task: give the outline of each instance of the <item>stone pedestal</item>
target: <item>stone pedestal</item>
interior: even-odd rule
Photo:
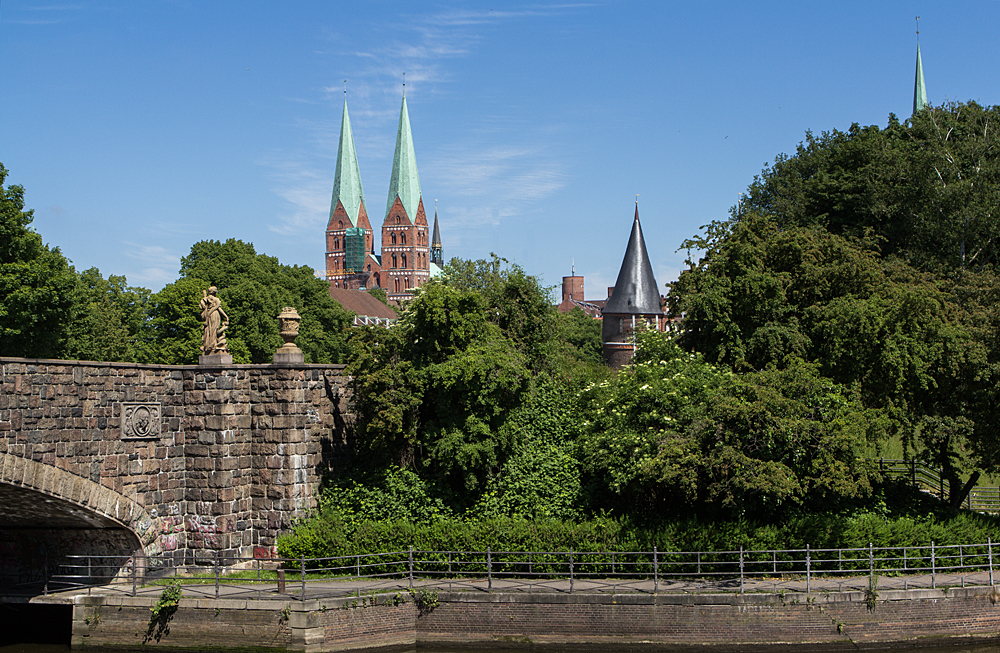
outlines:
[[[277,350],[274,355],[273,362],[276,364],[299,363],[304,363],[304,355],[302,351],[292,343],[292,345],[286,344]]]
[[[227,353],[217,353],[219,354],[201,355],[199,357],[199,365],[204,366],[218,366],[233,365],[233,358],[231,354]]]
[[[277,318],[279,322],[279,334],[286,343],[275,352],[273,360],[274,364],[304,363],[304,353],[293,343],[299,332],[299,325],[301,318],[294,307],[285,307]]]

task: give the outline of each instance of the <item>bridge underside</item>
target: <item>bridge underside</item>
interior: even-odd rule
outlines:
[[[53,581],[60,579],[73,582],[96,583],[118,574],[131,555],[142,548],[136,535],[116,521],[66,500],[24,487],[0,482],[0,591],[7,595],[36,594],[49,581],[52,590],[59,589]],[[74,568],[66,566],[75,562],[68,556],[86,556],[75,561],[79,566]]]

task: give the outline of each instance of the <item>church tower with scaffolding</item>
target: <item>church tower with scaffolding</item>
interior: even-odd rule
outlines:
[[[389,299],[396,302],[411,298],[415,290],[441,271],[444,262],[436,206],[433,243],[423,203],[406,99],[404,92],[400,113],[395,150],[385,213],[381,230],[379,255],[375,251],[374,234],[367,213],[351,125],[345,98],[330,214],[326,231],[326,276],[333,289],[364,290],[379,287],[385,290]]]
[[[367,287],[373,272],[369,255],[373,249],[373,235],[365,205],[364,195],[351,125],[345,96],[339,145],[330,212],[326,232],[326,277],[335,287],[356,289]]]

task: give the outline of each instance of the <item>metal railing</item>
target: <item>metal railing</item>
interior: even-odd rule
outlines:
[[[983,544],[940,545],[833,549],[794,549],[685,552],[652,550],[643,552],[540,551],[430,551],[414,550],[324,558],[272,559],[243,558],[222,554],[198,564],[176,564],[169,558],[149,557],[69,556],[56,575],[48,579],[47,591],[123,592],[132,595],[158,593],[163,582],[180,582],[188,596],[308,599],[436,589],[462,591],[632,593],[684,592],[802,592],[864,590],[877,578],[883,588],[911,589],[994,584],[994,547],[991,540]]]
[[[913,486],[930,493],[943,500],[945,499],[946,483],[942,470],[914,460],[888,459],[879,459],[880,470],[883,474],[892,477],[908,479]],[[963,506],[972,511],[991,513],[1000,513],[1000,488],[996,487],[976,486],[970,492],[964,501]]]

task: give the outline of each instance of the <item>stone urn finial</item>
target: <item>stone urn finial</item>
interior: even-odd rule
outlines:
[[[276,352],[274,356],[274,363],[304,363],[304,354],[294,343],[299,331],[299,325],[301,318],[294,307],[284,307],[277,317],[279,324],[279,334],[285,342]]]

